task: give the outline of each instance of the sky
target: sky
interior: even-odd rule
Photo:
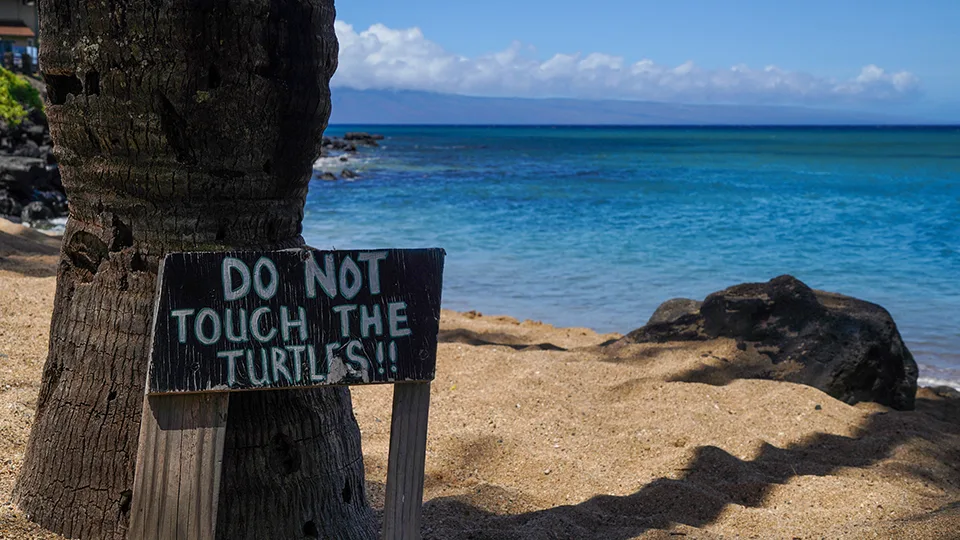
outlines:
[[[594,0],[590,2],[567,0],[341,0],[337,2],[337,33],[340,44],[340,65],[332,83],[334,87],[410,89],[483,96],[604,98],[696,103],[779,104],[891,112],[960,121],[960,0],[725,0]]]

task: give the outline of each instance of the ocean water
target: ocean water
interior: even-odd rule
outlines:
[[[379,149],[362,149],[359,157],[344,164],[335,157],[318,160],[316,170],[338,172],[346,166],[361,173],[355,181],[312,182],[307,202],[303,233],[309,244],[319,248],[442,247],[447,250],[443,306],[623,333],[642,326],[660,302],[675,297],[699,298],[731,285],[791,274],[813,287],[873,301],[889,310],[921,368],[921,382],[960,385],[960,128],[719,128],[413,127],[336,126],[327,130],[331,136],[358,129],[386,135]]]

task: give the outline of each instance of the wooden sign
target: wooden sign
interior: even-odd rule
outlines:
[[[144,401],[128,538],[142,540],[177,538],[214,539],[217,519],[217,505],[230,391],[281,390],[328,385],[395,383],[384,517],[383,539],[419,539],[430,384],[435,372],[444,250],[438,249],[354,251],[322,251],[304,248],[265,252],[204,252],[167,254],[159,272],[152,353]]]
[[[432,380],[434,376],[440,304],[443,251],[439,249],[361,251],[320,251],[306,248],[271,252],[203,253],[180,253],[167,256],[162,266],[149,381],[151,394],[288,388],[336,384],[361,384]]]

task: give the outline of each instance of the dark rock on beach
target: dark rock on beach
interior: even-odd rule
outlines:
[[[0,125],[0,216],[13,221],[21,221],[32,224],[56,217],[66,216],[68,212],[67,201],[54,155],[46,119],[41,111],[31,109],[18,125]]]
[[[67,212],[66,199],[64,194],[58,168],[48,165],[45,158],[18,156],[0,155],[0,216],[16,221],[20,219],[23,207],[33,202],[39,202],[49,207],[51,217],[65,216]]]
[[[358,174],[350,169],[344,169],[341,173],[341,177],[345,179],[351,179],[355,178],[359,175]]]
[[[0,156],[0,189],[6,190],[12,196],[20,200],[21,205],[31,201],[34,190],[47,190],[54,186],[51,171],[47,169],[46,161],[42,159],[29,157],[9,156]]]
[[[51,219],[56,216],[51,207],[39,201],[33,201],[24,206],[21,212],[21,219],[24,224],[33,224]]]
[[[329,172],[324,172],[320,175],[320,179],[326,181],[336,181],[337,179],[335,175],[333,173]]]
[[[913,410],[917,384],[918,367],[904,343],[890,314],[879,305],[839,294],[812,289],[792,276],[784,275],[766,282],[741,284],[709,295],[700,305],[685,299],[671,300],[660,307],[647,325],[628,334],[619,342],[632,343],[704,340],[722,337],[736,339],[740,349],[768,356],[771,362],[782,369],[756,374],[754,378],[775,378],[813,386],[846,403],[873,401],[901,410]]]
[[[682,298],[675,298],[662,303],[655,311],[647,322],[647,325],[666,323],[673,323],[686,316],[694,316],[698,315],[702,302],[690,299]]]
[[[66,196],[62,191],[51,190],[49,191],[39,191],[34,193],[34,199],[51,209],[55,217],[67,215],[68,209],[68,202]]]
[[[5,190],[0,190],[0,216],[20,216],[22,211],[22,204],[7,191]]]
[[[26,139],[13,153],[13,155],[35,158],[43,157],[46,162],[46,158],[41,150],[41,147],[34,141],[30,139]]]

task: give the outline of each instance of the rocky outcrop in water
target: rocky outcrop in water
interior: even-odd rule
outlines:
[[[357,152],[357,146],[354,144],[342,139],[334,137],[323,137],[321,147],[321,151],[322,155],[328,155],[330,151],[339,151],[351,153]]]
[[[378,146],[378,141],[384,139],[384,136],[379,134],[372,134],[365,132],[346,132],[343,140],[355,142],[355,143],[370,146]]]
[[[336,158],[340,163],[339,174],[339,178],[345,180],[353,180],[361,174],[355,168],[340,168],[345,164],[357,161],[359,147],[379,147],[378,141],[383,140],[383,135],[364,132],[346,132],[342,138],[332,137],[326,137],[322,138],[321,157]],[[332,168],[328,160],[315,173],[315,178],[326,181],[334,181],[338,179],[337,173]],[[361,168],[364,161],[359,161]]]
[[[812,289],[792,276],[784,275],[766,282],[741,284],[709,295],[701,304],[685,299],[670,300],[660,307],[647,325],[630,333],[611,347],[632,343],[704,340],[722,337],[736,339],[739,349],[767,356],[776,368],[751,374],[753,378],[782,379],[815,387],[847,403],[873,401],[902,410],[913,409],[917,385],[918,366],[904,343],[890,314],[881,306],[844,295]]]
[[[342,138],[334,137],[323,137],[321,147],[321,151],[322,155],[330,155],[331,152],[339,152],[354,153],[358,152],[358,146],[367,146],[374,147],[379,146],[378,141],[383,140],[385,136],[378,134],[372,134],[365,132],[346,132]]]

